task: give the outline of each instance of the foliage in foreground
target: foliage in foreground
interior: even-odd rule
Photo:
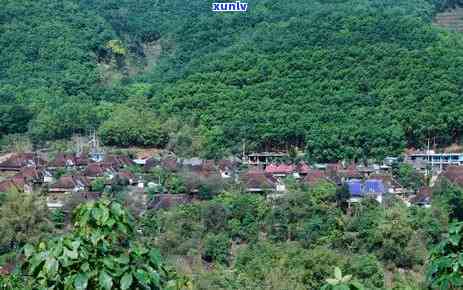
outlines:
[[[54,240],[39,243],[37,246],[27,245],[24,249],[26,261],[23,267],[25,271],[32,279],[33,289],[86,289],[178,289],[184,286],[186,281],[178,278],[175,273],[163,264],[159,251],[155,249],[149,249],[134,239],[135,234],[131,216],[118,203],[104,200],[95,203],[83,204],[75,211],[75,219],[74,230],[69,234]]]
[[[463,222],[455,222],[449,228],[448,237],[439,244],[432,252],[428,275],[430,284],[433,289],[461,289],[463,286]]]

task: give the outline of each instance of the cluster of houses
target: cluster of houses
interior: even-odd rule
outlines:
[[[145,193],[146,189],[160,184],[160,182],[145,182],[142,174],[134,174],[134,172],[149,172],[158,168],[173,174],[182,173],[192,177],[186,183],[186,193],[180,194],[164,191],[151,200],[151,208],[167,207],[173,204],[191,201],[192,197],[198,192],[202,182],[209,180],[225,181],[240,185],[245,191],[253,193],[265,193],[284,194],[286,190],[286,181],[290,178],[300,183],[312,186],[322,181],[345,187],[350,195],[350,202],[356,202],[368,196],[382,202],[385,195],[390,194],[409,198],[405,201],[422,205],[429,205],[431,194],[430,188],[422,188],[415,193],[404,187],[392,177],[390,162],[395,160],[385,160],[384,164],[368,166],[353,164],[335,163],[310,165],[304,162],[291,163],[287,162],[275,162],[275,154],[266,153],[249,155],[246,159],[203,160],[198,158],[186,159],[178,159],[173,156],[134,158],[119,154],[110,154],[96,158],[85,155],[60,153],[49,160],[37,153],[15,153],[0,162],[0,192],[16,191],[29,193],[34,192],[45,192],[49,208],[61,208],[68,198],[72,197],[78,200],[92,200],[100,197],[101,193],[92,188],[92,182],[97,179],[104,180],[105,186],[111,186],[116,183],[131,187],[139,193]],[[451,163],[440,174],[451,181],[463,186],[463,166]]]
[[[103,161],[98,162],[86,157],[73,154],[59,153],[56,157],[51,160],[47,160],[37,153],[18,153],[12,155],[4,161],[0,163],[0,172],[3,179],[0,183],[0,192],[9,192],[13,191],[30,193],[35,192],[46,192],[48,206],[52,208],[57,208],[62,207],[65,200],[71,196],[82,200],[95,199],[100,197],[101,193],[91,191],[91,184],[94,179],[101,178],[109,183],[117,177],[122,180],[130,184],[135,182],[135,177],[130,171],[125,169],[132,165],[133,161],[126,156],[122,156],[108,155]]]

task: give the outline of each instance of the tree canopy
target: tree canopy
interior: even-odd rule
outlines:
[[[159,142],[157,128],[142,128],[148,135],[139,140],[131,136],[137,127],[119,131],[110,129],[121,110],[115,110],[114,117],[101,115],[109,103],[122,103],[136,95],[149,98],[145,111],[152,111],[156,124],[162,125],[173,119],[193,127],[194,139],[201,140],[205,156],[221,155],[240,151],[244,142],[248,149],[284,149],[295,146],[305,149],[310,159],[323,160],[379,158],[401,152],[406,146],[421,147],[430,139],[440,146],[461,141],[462,113],[462,35],[434,27],[432,17],[440,10],[455,7],[460,1],[436,0],[389,1],[379,0],[333,1],[301,0],[277,2],[266,0],[254,1],[247,13],[211,13],[209,4],[199,0],[185,1],[128,0],[124,1],[14,1],[5,0],[0,15],[0,86],[1,102],[10,107],[0,107],[1,134],[28,132],[36,140],[63,138],[100,127],[108,144],[125,146],[129,145],[164,146],[168,141]],[[176,143],[176,131],[167,132]],[[159,56],[153,58],[153,48],[159,49]]]

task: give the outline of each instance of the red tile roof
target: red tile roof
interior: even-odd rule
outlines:
[[[21,192],[25,191],[26,184],[27,185],[32,185],[30,184],[34,182],[31,180],[29,180],[25,177],[19,173],[8,179],[1,182],[0,183],[0,192],[17,191]]]
[[[362,176],[359,171],[355,167],[351,166],[350,165],[347,169],[343,170],[339,170],[338,173],[340,176],[348,178],[362,178]]]
[[[271,174],[290,174],[294,172],[295,171],[295,167],[294,165],[280,164],[271,164],[266,167],[265,172]]]
[[[201,165],[187,166],[187,170],[190,169],[192,174],[196,175],[199,177],[203,177],[207,178],[208,177],[218,177],[220,176],[220,172],[214,160],[205,160]]]
[[[77,187],[82,187],[87,188],[90,186],[90,182],[86,177],[80,176],[63,176],[59,178],[59,180],[50,186],[50,190],[52,191],[67,190],[71,190]]]
[[[46,161],[41,158],[35,153],[17,153],[19,154],[15,154],[2,163],[0,163],[0,169],[7,170],[14,170],[19,171],[22,167],[33,166],[44,166],[46,165]]]
[[[100,177],[104,176],[107,172],[116,172],[116,171],[110,163],[92,163],[87,166],[87,167],[84,172],[84,175],[90,177]]]
[[[0,266],[0,276],[5,276],[10,274],[14,271],[15,267],[15,266],[14,262],[10,262],[12,263],[8,263],[2,266]]]
[[[328,178],[325,172],[320,170],[311,170],[306,174],[308,175],[304,178],[304,182],[308,183],[309,185],[313,185],[318,183],[322,181],[328,181]]]
[[[451,182],[457,185],[462,186],[463,186],[463,167],[461,166],[449,166],[446,171],[442,172],[440,177],[443,177],[447,179]]]
[[[218,166],[220,170],[224,171],[228,169],[229,170],[236,168],[237,166],[236,162],[229,160],[219,160],[218,162]]]
[[[278,182],[276,178],[275,178],[270,174],[266,173],[263,169],[257,168],[252,168],[243,174],[242,174],[240,178],[242,183],[246,186],[247,189],[254,189],[271,190],[275,189]]]
[[[122,168],[122,167],[134,165],[134,163],[128,156],[122,155],[108,155],[107,157],[106,155],[104,162],[109,164],[114,167],[117,167]]]
[[[309,164],[308,166],[305,162],[300,162],[300,163],[296,165],[296,171],[300,174],[308,174],[310,170]]]
[[[49,165],[53,167],[59,167],[76,166],[77,164],[76,156],[74,154],[62,153],[58,153],[56,157],[51,161]]]
[[[36,167],[25,167],[21,169],[19,175],[20,175],[25,178],[25,180],[32,182],[40,182],[42,181],[44,176],[42,170],[43,169],[39,169]]]

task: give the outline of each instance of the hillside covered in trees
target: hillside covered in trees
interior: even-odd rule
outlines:
[[[397,1],[381,0],[331,1],[299,0],[287,1],[257,0],[250,2],[248,13],[212,13],[210,3],[205,1],[155,0],[125,1],[55,0],[1,0],[0,23],[0,135],[26,133],[35,144],[97,129],[104,142],[109,145],[127,146],[134,145],[167,147],[177,153],[213,157],[240,151],[244,142],[249,150],[288,148],[295,146],[306,150],[310,158],[319,160],[362,159],[400,153],[405,147],[423,147],[430,138],[441,146],[462,141],[463,36],[434,26],[431,21],[436,12],[459,5],[458,1],[404,0]]]

